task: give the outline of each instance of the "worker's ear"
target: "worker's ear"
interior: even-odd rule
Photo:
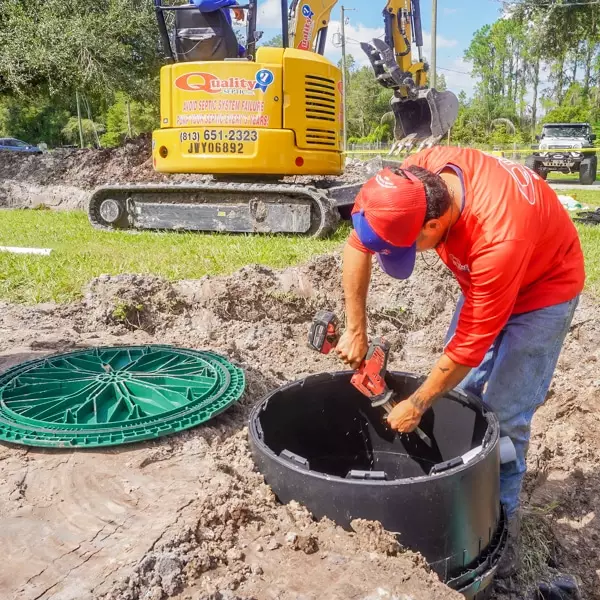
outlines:
[[[443,224],[440,219],[431,219],[425,223],[418,236],[416,241],[417,251],[424,251],[432,249],[437,245],[443,234],[444,228]]]
[[[443,230],[443,225],[440,219],[431,219],[425,223],[421,231],[422,234],[427,237],[434,235],[439,235]]]

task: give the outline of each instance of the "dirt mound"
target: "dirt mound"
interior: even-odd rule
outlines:
[[[325,255],[300,266],[279,271],[251,265],[231,275],[172,284],[159,278],[143,276],[100,277],[92,282],[83,301],[67,306],[41,305],[33,308],[3,304],[0,311],[0,369],[56,351],[100,345],[157,343],[217,351],[245,369],[247,390],[239,403],[204,426],[151,442],[97,452],[41,451],[0,444],[0,539],[5,569],[0,571],[0,597],[18,600],[140,600],[174,598],[286,600],[405,598],[460,599],[424,567],[422,557],[406,552],[377,524],[355,521],[352,531],[343,531],[326,520],[315,522],[299,505],[280,506],[253,466],[244,429],[251,407],[274,387],[312,373],[343,369],[335,357],[316,354],[306,347],[307,328],[316,308],[334,309],[343,321],[340,255]],[[524,499],[530,511],[527,533],[528,569],[518,585],[519,594],[536,578],[558,568],[579,575],[586,598],[598,599],[600,480],[600,378],[596,372],[600,356],[600,329],[597,302],[585,297],[578,310],[548,400],[535,416]],[[390,368],[424,374],[438,356],[459,290],[441,262],[430,267],[419,259],[415,275],[407,281],[392,280],[375,267],[368,306],[370,335],[386,334],[393,344]]]
[[[169,282],[159,277],[124,274],[116,276],[103,275],[92,280],[85,291],[83,305],[85,312],[85,322],[88,329],[94,330],[108,326],[112,333],[118,334],[124,331],[141,330],[153,334],[157,326],[165,327],[172,323],[174,317],[182,312],[186,304]]]
[[[117,148],[97,149],[60,149],[40,155],[30,155],[15,153],[0,153],[0,179],[25,181],[42,185],[66,184],[84,189],[92,189],[98,185],[119,180],[121,176],[125,176],[127,181],[154,180],[160,177],[153,171],[150,152],[151,140],[149,135],[142,135]]]
[[[231,322],[236,322],[237,336],[227,335],[236,348],[267,353],[289,335],[290,326],[303,324],[304,330],[319,309],[335,311],[343,324],[345,318],[341,277],[342,261],[339,253],[312,258],[307,264],[280,271],[257,265],[245,267],[230,276],[217,278],[207,277],[197,281],[185,281],[177,284],[177,291],[192,305],[204,312],[205,320],[211,331],[210,339],[213,343],[221,338],[219,327],[221,323],[229,333]],[[396,353],[427,357],[432,352],[441,350],[444,334],[458,295],[458,288],[450,273],[440,261],[429,267],[422,257],[418,262],[413,277],[405,281],[391,279],[375,265],[367,307],[369,324],[375,335],[385,335],[393,345]],[[298,367],[306,360],[313,364],[315,358],[303,350],[298,355]],[[272,331],[276,331],[275,339],[271,339]]]
[[[70,209],[81,209],[85,208],[90,191],[102,185],[148,182],[153,183],[172,181],[185,181],[199,179],[191,175],[170,177],[156,172],[153,168],[151,154],[151,135],[145,134],[126,142],[123,146],[117,148],[95,149],[60,149],[40,155],[28,155],[4,152],[0,154],[0,207],[35,207],[41,205],[53,208]]]
[[[101,149],[59,149],[40,155],[30,155],[4,152],[0,154],[0,208],[47,206],[51,208],[70,209],[84,209],[91,190],[103,185],[116,184],[186,182],[201,181],[211,177],[206,175],[180,174],[171,175],[156,172],[153,167],[151,153],[151,134],[144,134],[127,141],[122,147]],[[380,158],[368,162],[350,160],[345,172],[341,177],[300,176],[284,178],[291,183],[303,183],[321,188],[327,188],[337,185],[362,182],[382,164]]]
[[[135,567],[132,574],[100,598],[104,600],[134,600],[171,597],[186,589],[186,595],[196,598],[279,598],[283,599],[316,598],[315,592],[327,590],[327,598],[369,597],[383,587],[389,596],[402,594],[427,594],[426,598],[441,599],[461,598],[441,585],[412,552],[403,555],[393,537],[379,527],[357,523],[354,534],[346,533],[325,520],[316,524],[305,509],[295,503],[282,507],[254,468],[249,455],[246,430],[208,449],[204,460],[211,462],[212,470],[199,478],[205,493],[203,499],[193,502]],[[351,568],[367,560],[370,570],[358,573]],[[336,583],[336,574],[343,575],[342,580]],[[394,572],[402,577],[391,577]]]

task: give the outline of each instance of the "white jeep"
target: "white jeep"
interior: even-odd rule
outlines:
[[[591,126],[587,123],[548,123],[543,126],[541,135],[535,136],[539,143],[531,148],[537,151],[526,158],[525,165],[546,179],[548,173],[554,171],[565,173],[579,173],[579,182],[584,185],[592,185],[596,179],[597,167],[597,157],[595,153],[588,150],[593,148],[596,135],[592,133]]]

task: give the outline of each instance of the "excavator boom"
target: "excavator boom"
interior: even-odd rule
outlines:
[[[370,60],[378,82],[385,87],[393,89],[394,94],[390,104],[395,118],[393,154],[434,145],[449,131],[458,115],[458,98],[450,91],[441,92],[428,87],[427,74],[428,67],[423,57],[423,41],[420,6],[420,0],[388,0],[383,11],[384,29],[384,39],[375,38],[370,43],[361,43],[361,47]],[[339,0],[294,0],[290,6],[289,18],[290,26],[290,45],[295,48],[324,54],[326,38],[332,10]],[[413,45],[417,51],[416,60],[413,54]]]
[[[458,116],[458,99],[451,91],[440,92],[427,86],[427,71],[428,67],[423,58],[423,40],[420,7],[420,0],[388,0],[383,12],[385,39],[374,38],[371,43],[361,43],[362,48],[368,56],[379,84],[394,90],[391,106],[395,119],[395,143],[390,153],[397,154],[410,150],[416,146],[417,150],[437,144],[452,126]],[[413,45],[417,47],[418,57],[415,61],[413,57]]]
[[[311,0],[307,2],[300,0],[292,0],[289,11],[290,29],[290,47],[302,50],[312,51],[322,55],[324,54],[328,28],[331,16],[331,11],[339,0]]]

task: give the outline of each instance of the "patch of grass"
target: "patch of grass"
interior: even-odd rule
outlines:
[[[558,182],[562,183],[563,182],[579,182],[579,173],[568,173],[552,172],[548,174],[547,179],[549,183]]]
[[[112,313],[112,318],[116,321],[132,328],[141,328],[140,317],[145,308],[143,304],[139,303],[135,305],[121,300],[119,300],[114,307]],[[133,320],[137,320],[137,325],[132,323]]]
[[[328,252],[340,246],[348,235],[348,228],[345,224],[328,240],[320,240],[291,236],[260,236],[215,234],[144,232],[104,232],[92,228],[85,213],[80,211],[33,211],[32,210],[2,210],[0,221],[0,246],[43,247],[54,249],[50,256],[23,255],[0,252],[0,299],[29,304],[49,301],[68,302],[80,297],[84,286],[93,278],[102,274],[116,275],[126,273],[155,274],[174,280],[198,278],[208,274],[228,274],[247,264],[258,263],[278,268],[302,262],[314,255]]]
[[[314,255],[328,252],[341,246],[348,233],[348,225],[344,224],[329,240],[315,240],[293,236],[271,236],[146,232],[103,232],[92,228],[84,212],[78,211],[65,212],[42,210],[2,210],[0,221],[0,246],[45,247],[54,249],[50,256],[21,255],[0,252],[0,299],[18,303],[67,302],[80,297],[84,286],[93,278],[102,274],[142,273],[160,275],[172,280],[198,278],[208,274],[227,274],[247,264],[258,263],[278,268],[300,263]],[[577,224],[586,259],[587,291],[600,296],[600,226]],[[600,190],[579,188],[559,192],[592,207],[600,206]]]
[[[600,297],[600,225],[590,225],[575,223],[579,233],[585,258],[586,272],[586,290]],[[590,206],[591,210],[595,210],[595,207],[600,206],[600,190],[588,190],[575,189],[560,191],[560,194],[570,196],[582,204]],[[571,211],[572,216],[577,217],[577,211]]]
[[[519,587],[525,592],[533,590],[539,582],[551,580],[552,571],[550,566],[555,560],[557,551],[555,538],[549,521],[549,517],[552,511],[552,507],[544,508],[531,508],[524,512],[522,520],[520,541],[521,547],[521,567],[517,576]]]

